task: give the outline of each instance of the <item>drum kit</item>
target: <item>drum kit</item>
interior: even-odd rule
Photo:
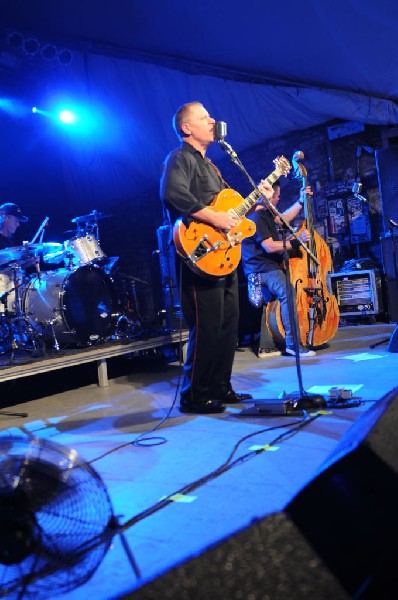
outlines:
[[[71,219],[78,226],[74,236],[63,243],[25,243],[21,246],[0,250],[0,354],[14,354],[16,350],[44,355],[48,347],[56,351],[68,347],[83,347],[117,338],[119,325],[125,336],[133,326],[123,313],[116,285],[111,275],[117,257],[108,257],[101,248],[99,240],[98,220],[111,216],[93,210],[90,214]],[[40,259],[46,264],[61,266],[55,270],[40,271]],[[27,276],[26,271],[35,268],[35,273]]]

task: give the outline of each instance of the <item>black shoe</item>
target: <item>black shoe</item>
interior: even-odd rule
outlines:
[[[272,357],[276,356],[280,356],[281,352],[276,348],[261,348],[261,346],[258,350],[257,354],[258,358],[263,359]]]
[[[223,405],[221,400],[210,400],[212,399],[204,400],[188,401],[182,398],[181,397],[180,404],[180,412],[186,413],[203,414],[209,414],[220,413],[224,412],[225,408]]]
[[[229,404],[238,403],[244,401],[253,399],[252,395],[247,393],[239,393],[235,392],[232,388],[227,392],[226,392],[221,395],[217,395],[218,400],[219,400],[224,403]]]

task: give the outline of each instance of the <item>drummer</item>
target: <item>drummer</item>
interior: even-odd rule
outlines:
[[[16,245],[13,237],[20,224],[28,222],[29,218],[22,213],[22,211],[18,205],[14,203],[5,203],[0,206],[0,250],[3,250],[12,247]],[[33,255],[28,255],[19,263],[22,268],[27,269],[34,267],[40,262],[40,258]]]
[[[0,250],[13,246],[13,237],[20,224],[29,221],[28,217],[24,215],[18,205],[11,203],[5,203],[0,206]]]

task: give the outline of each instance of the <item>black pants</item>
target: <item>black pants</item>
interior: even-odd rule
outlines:
[[[231,386],[230,381],[237,342],[239,314],[238,280],[236,271],[223,278],[212,280],[197,275],[184,265],[182,265],[181,305],[183,314],[190,331],[184,371],[185,376],[180,396],[188,401],[193,401],[217,398],[219,394],[228,391]]]

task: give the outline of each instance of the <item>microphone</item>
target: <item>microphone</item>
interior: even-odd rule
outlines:
[[[232,160],[237,159],[237,153],[233,149],[230,144],[226,143],[224,139],[227,134],[227,123],[222,121],[216,121],[215,126],[215,138],[219,143],[225,152],[226,151],[231,157]]]
[[[216,121],[215,126],[215,139],[218,141],[222,141],[227,135],[227,123],[222,121]]]

